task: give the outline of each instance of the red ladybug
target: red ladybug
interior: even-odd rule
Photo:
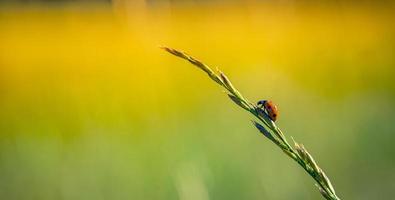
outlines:
[[[272,101],[268,100],[260,100],[262,101],[258,101],[257,104],[259,108],[263,108],[267,113],[269,117],[272,121],[276,121],[277,118],[279,113],[277,107]]]

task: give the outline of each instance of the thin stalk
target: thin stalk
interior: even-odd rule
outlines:
[[[160,47],[163,49],[176,56],[184,59],[206,72],[211,79],[227,90],[229,98],[239,106],[253,115],[260,123],[254,121],[254,124],[259,131],[266,137],[283,150],[283,152],[295,161],[316,181],[318,189],[324,198],[330,200],[340,200],[340,198],[336,196],[334,189],[329,179],[315,161],[311,155],[302,144],[299,144],[294,141],[294,148],[288,143],[283,133],[277,126],[274,121],[271,120],[266,113],[255,105],[249,102],[233,85],[226,75],[222,72],[218,70],[218,74],[205,64],[183,52],[178,50],[166,47]]]

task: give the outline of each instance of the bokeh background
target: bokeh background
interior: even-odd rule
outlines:
[[[192,65],[161,50],[158,46],[165,45],[186,51],[210,65],[225,71],[243,94],[251,100],[270,99],[277,103],[281,114],[278,123],[288,137],[304,143],[331,179],[341,199],[392,199],[395,195],[395,81],[395,18],[394,5],[388,1],[318,1],[161,1],[15,1],[0,2],[0,199],[9,200],[24,199],[28,200],[65,199],[80,200],[129,199],[175,199],[188,200],[229,199],[322,199],[312,179],[295,163],[255,130],[250,121],[251,117],[232,103],[222,90]]]

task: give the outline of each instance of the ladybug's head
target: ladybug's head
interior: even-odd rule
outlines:
[[[268,100],[261,100],[257,102],[257,105],[260,106],[264,106],[267,101]]]

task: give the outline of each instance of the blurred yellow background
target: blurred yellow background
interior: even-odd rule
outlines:
[[[295,163],[255,130],[250,121],[251,117],[228,100],[224,92],[196,68],[158,48],[163,45],[183,50],[207,63],[224,71],[244,95],[251,100],[270,99],[277,103],[281,114],[278,124],[287,136],[304,143],[331,179],[341,199],[391,199],[395,194],[395,134],[395,44],[394,7],[391,3],[352,2],[340,3],[297,1],[267,2],[183,1],[115,1],[104,3],[72,2],[0,3],[0,199],[96,199],[179,199],[197,200],[222,199],[321,199],[312,179]]]

